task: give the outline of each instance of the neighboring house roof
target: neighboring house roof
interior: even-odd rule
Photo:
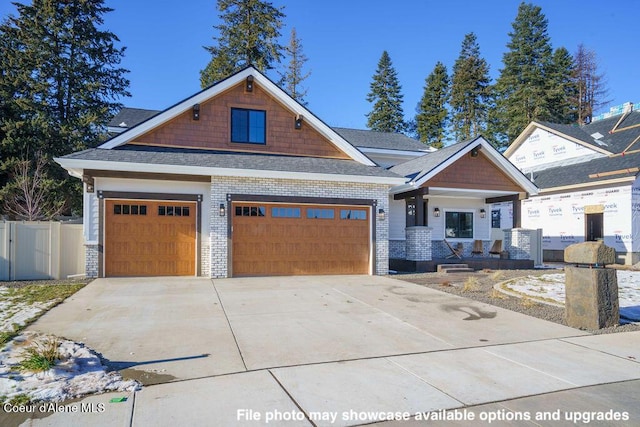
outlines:
[[[126,107],[121,109],[112,119],[107,125],[109,132],[115,132],[119,133],[137,125],[154,116],[160,113],[162,111]]]
[[[558,124],[540,121],[531,122],[506,150],[505,155],[510,156],[519,146],[523,144],[536,128],[541,128],[599,152],[608,155],[621,153],[625,151],[640,149],[640,111],[631,111],[624,114],[592,122],[584,125]]]
[[[536,129],[543,129],[567,140],[572,141],[590,149],[589,154],[524,169],[525,175],[533,177],[535,184],[545,192],[564,191],[572,188],[587,187],[595,185],[613,185],[632,181],[639,175],[640,161],[640,111],[628,111],[623,114],[595,121],[581,126],[543,122],[531,122],[509,147],[505,152],[506,157],[513,155],[516,151]]]
[[[629,182],[635,179],[638,175],[640,164],[640,152],[622,155],[612,157],[601,157],[593,159],[580,163],[530,172],[536,185],[547,192],[557,190],[562,187],[574,186],[582,186],[586,187],[599,184],[601,185],[625,182]]]
[[[58,159],[70,172],[76,170],[76,174],[80,175],[82,169],[95,169],[122,170],[137,172],[157,172],[161,169],[163,173],[170,173],[192,175],[215,175],[272,178],[320,179],[331,181],[346,181],[397,184],[406,181],[397,175],[382,168],[369,166],[349,160],[247,153],[219,152],[208,150],[184,149],[178,148],[125,145],[112,149],[96,148],[70,154]]]
[[[293,113],[303,118],[305,125],[310,126],[323,136],[326,140],[355,161],[367,165],[374,166],[375,163],[302,105],[292,98],[283,90],[253,66],[249,66],[241,70],[209,87],[155,115],[112,138],[99,147],[105,149],[111,149],[127,143],[164,123],[169,121],[190,110],[196,104],[200,104],[220,94],[242,82],[250,76],[278,102]]]
[[[474,149],[481,149],[485,156],[510,178],[531,195],[538,193],[538,188],[518,169],[487,141],[480,136],[473,139],[448,146],[437,151],[394,166],[389,170],[410,179],[407,184],[393,188],[391,193],[398,193],[417,188],[451,165],[460,158]]]

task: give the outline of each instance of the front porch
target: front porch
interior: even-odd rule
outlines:
[[[452,245],[442,240],[432,240],[432,227],[415,226],[406,228],[406,237],[405,241],[390,242],[390,249],[389,269],[401,272],[435,272],[438,265],[447,264],[466,264],[475,270],[490,269],[528,269],[533,268],[540,251],[540,231],[517,228],[506,229],[502,230],[504,238],[499,245],[498,253],[494,254],[490,252],[493,248],[495,241],[487,240],[475,241],[481,243],[482,253],[474,253],[474,241],[460,242]],[[456,250],[459,256],[455,255],[450,246]]]

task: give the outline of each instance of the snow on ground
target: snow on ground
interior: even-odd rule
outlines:
[[[26,303],[17,301],[7,296],[9,290],[4,287],[0,287],[0,332],[14,332],[14,324],[24,326],[28,320],[38,315],[42,312],[47,310],[56,302],[28,304]]]
[[[529,276],[511,281],[505,284],[503,289],[509,291],[513,291],[519,294],[523,294],[543,303],[548,303],[564,305],[565,297],[565,290],[564,286],[565,278],[565,273],[558,273],[539,276]],[[640,272],[634,271],[617,270],[617,274],[620,315],[623,320],[629,322],[640,322]]]
[[[0,396],[4,396],[8,400],[19,395],[27,395],[33,401],[59,402],[89,394],[111,391],[132,391],[139,388],[139,383],[132,380],[123,380],[120,374],[116,372],[106,372],[106,368],[102,365],[99,357],[88,348],[81,344],[66,340],[60,340],[59,352],[60,358],[58,363],[50,370],[38,373],[25,372],[15,369],[24,358],[24,352],[26,348],[53,338],[47,335],[42,335],[35,332],[26,332],[14,338],[0,352]]]

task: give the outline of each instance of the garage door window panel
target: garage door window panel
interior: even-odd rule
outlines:
[[[333,209],[324,209],[312,208],[308,208],[307,211],[307,218],[310,219],[334,219],[335,217],[335,210]]]
[[[367,214],[366,210],[354,209],[342,209],[340,218],[344,220],[367,220]]]
[[[301,218],[301,208],[283,207],[273,207],[271,210],[273,218]]]

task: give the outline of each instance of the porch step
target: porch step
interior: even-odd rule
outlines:
[[[469,268],[468,264],[440,264],[435,268],[437,268],[436,272],[451,273],[468,272],[472,272],[475,270],[471,268]]]

